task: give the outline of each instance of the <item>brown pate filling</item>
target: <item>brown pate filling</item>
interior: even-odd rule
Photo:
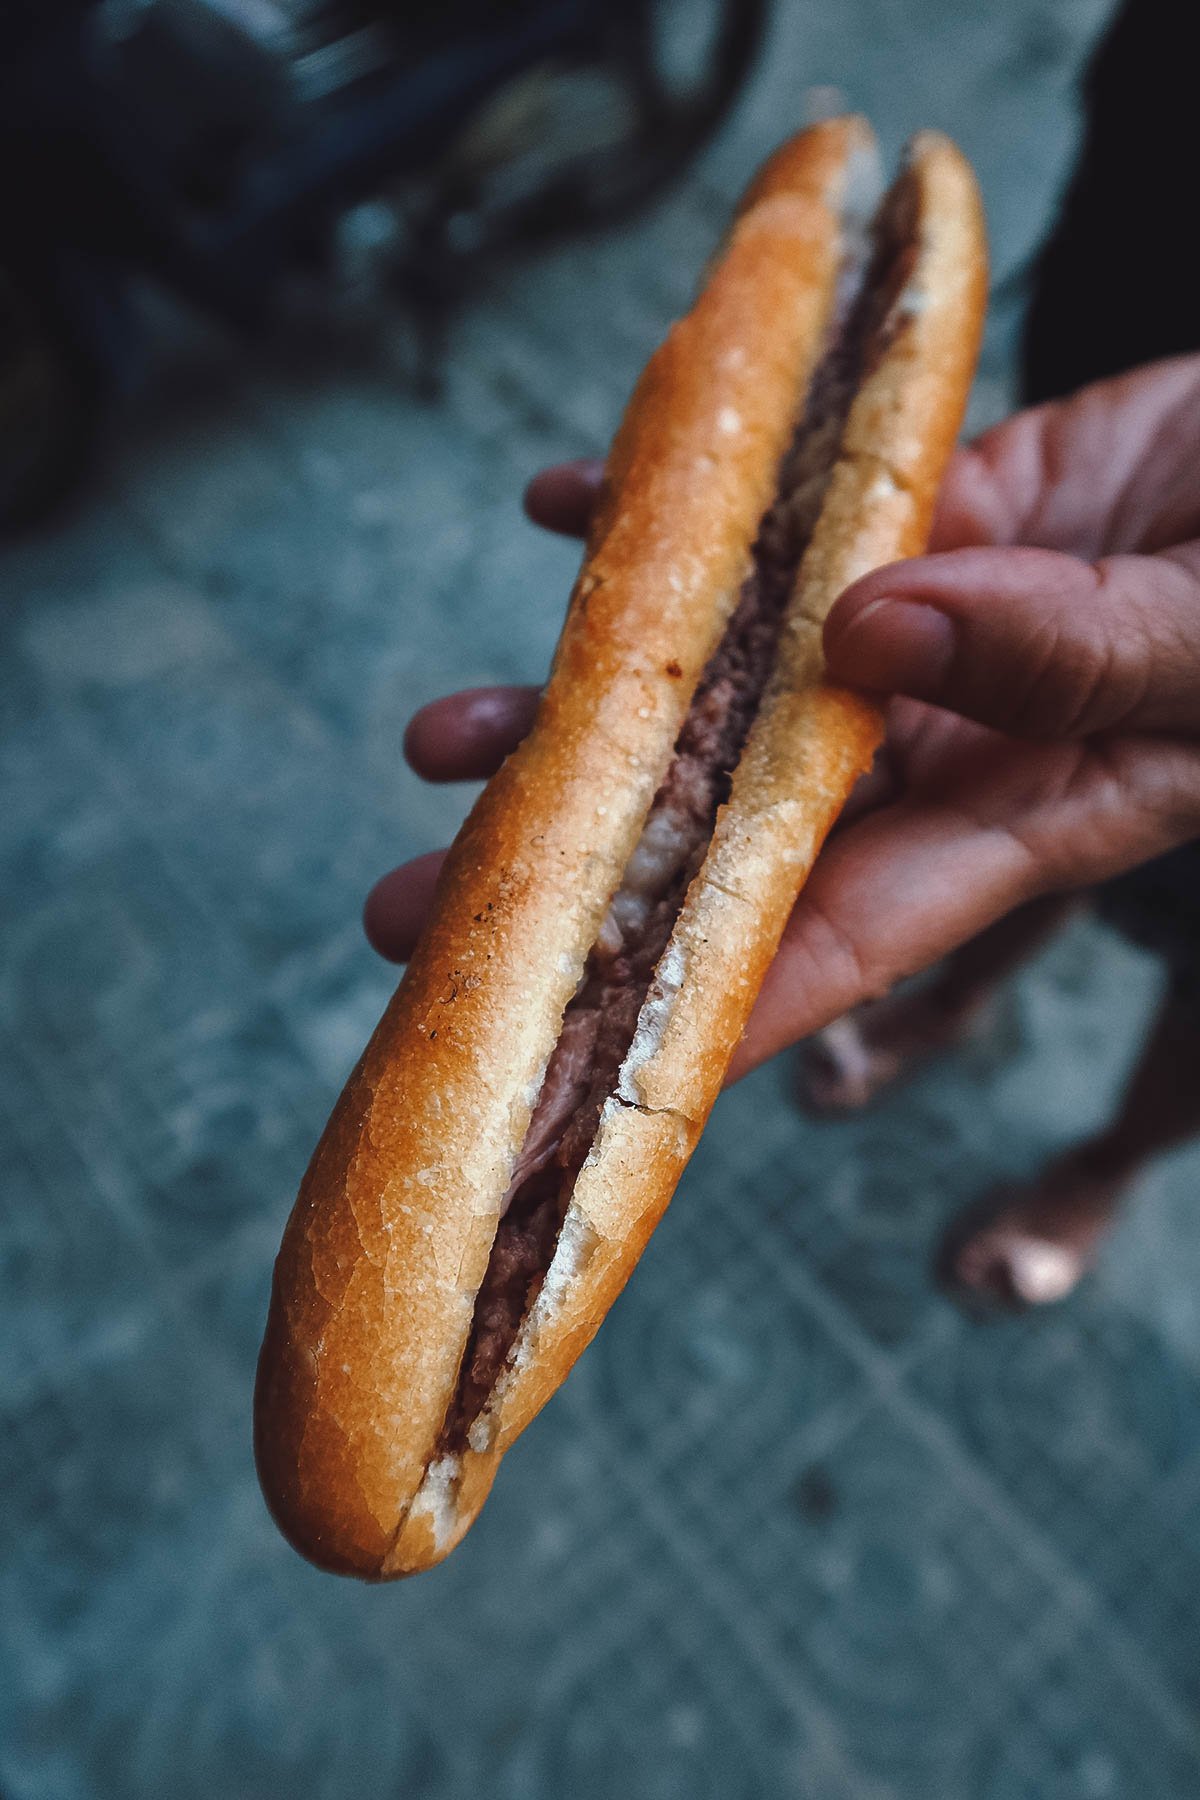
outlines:
[[[748,575],[726,629],[698,684],[669,766],[563,1021],[507,1192],[454,1394],[441,1432],[437,1457],[460,1453],[494,1386],[552,1260],[575,1181],[592,1145],[604,1103],[612,1098],[645,1001],[691,882],[701,865],[770,674],[787,604],[799,565],[817,523],[852,402],[862,381],[905,323],[901,299],[916,255],[911,184],[901,176],[876,217],[867,253],[847,258],[832,338],[810,384],[807,406],[781,464],[777,496],[760,523]]]

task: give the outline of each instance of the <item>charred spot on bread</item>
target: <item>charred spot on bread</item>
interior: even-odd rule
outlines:
[[[847,231],[839,300],[828,343],[808,387],[801,416],[780,466],[776,496],[758,525],[751,566],[725,630],[698,683],[668,768],[563,1019],[504,1201],[455,1388],[433,1457],[440,1467],[463,1453],[507,1363],[555,1254],[575,1182],[591,1150],[605,1103],[620,1099],[619,1079],[690,884],[701,867],[742,751],[770,680],[788,601],[821,512],[853,400],[864,377],[904,325],[904,296],[917,258],[916,213],[912,182],[902,173],[867,230]],[[663,672],[679,679],[680,663],[670,660]]]

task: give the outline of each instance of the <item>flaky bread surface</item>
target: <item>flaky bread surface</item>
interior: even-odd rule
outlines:
[[[505,1192],[566,1007],[666,767],[699,677],[726,623],[749,565],[749,551],[833,314],[842,243],[839,210],[873,148],[863,123],[848,119],[817,127],[783,148],[758,180],[695,307],[671,332],[641,377],[610,455],[604,490],[534,730],[482,794],[445,862],[427,929],[395,996],[336,1107],[307,1172],[278,1257],[256,1396],[256,1454],[264,1491],[283,1532],[316,1563],[372,1578],[436,1559],[445,1534],[427,1527],[439,1479],[425,1473],[452,1395]],[[401,1530],[418,1490],[424,1496],[406,1531]]]
[[[736,771],[732,790],[661,963],[613,1100],[605,1106],[595,1143],[574,1188],[554,1260],[491,1399],[473,1426],[462,1458],[432,1470],[385,1565],[385,1574],[406,1574],[441,1559],[463,1536],[486,1497],[501,1457],[565,1378],[630,1276],[695,1147],[798,894],[825,837],[881,740],[883,719],[875,705],[822,679],[821,624],[833,601],[861,574],[925,547],[942,472],[958,435],[978,349],[986,301],[986,251],[981,207],[971,171],[955,147],[937,134],[921,134],[911,148],[905,183],[916,252],[880,356],[856,394],[819,522],[792,593],[774,674]]]

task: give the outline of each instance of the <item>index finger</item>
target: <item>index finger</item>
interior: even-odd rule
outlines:
[[[587,458],[555,465],[536,474],[527,487],[524,498],[526,512],[533,522],[563,535],[582,537],[586,534],[601,482],[604,465],[601,459]]]
[[[541,690],[535,687],[487,687],[459,691],[428,703],[411,718],[404,737],[404,754],[411,767],[424,779],[433,783],[488,779],[528,733],[536,713]]]
[[[934,552],[1007,543],[1011,528],[1010,509],[987,461],[971,445],[956,451],[947,469],[939,495],[929,540],[929,551]]]

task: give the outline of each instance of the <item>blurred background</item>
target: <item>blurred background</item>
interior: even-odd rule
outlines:
[[[782,135],[843,102],[872,116],[890,155],[916,126],[948,128],[977,164],[991,220],[995,297],[971,425],[1007,410],[1027,274],[1072,164],[1081,69],[1110,12],[1107,0],[884,0],[400,6],[208,0],[52,5],[6,7],[0,56],[0,321],[0,846],[6,927],[0,1002],[1,1334],[0,1794],[4,1800],[373,1800],[555,1797],[1068,1800],[1194,1796],[1200,1776],[1200,1253],[1194,1149],[1155,1166],[1093,1276],[1067,1304],[1021,1320],[973,1325],[934,1290],[929,1266],[947,1220],[986,1185],[1026,1171],[1107,1115],[1162,979],[1152,959],[1081,920],[1016,981],[987,1034],[860,1119],[818,1127],[795,1110],[787,1066],[769,1067],[725,1097],[668,1217],[593,1349],[512,1457],[476,1530],[443,1569],[379,1591],[315,1574],[276,1537],[251,1466],[248,1405],[273,1253],[310,1147],[395,978],[362,940],[361,898],[385,867],[445,840],[471,794],[422,788],[401,763],[402,728],[414,705],[453,686],[541,676],[579,553],[522,522],[521,486],[545,462],[603,450],[635,373],[687,298],[741,185]]]

